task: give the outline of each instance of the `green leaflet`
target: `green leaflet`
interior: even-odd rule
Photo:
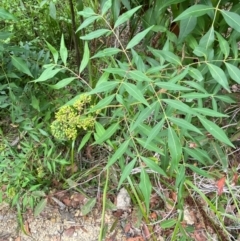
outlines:
[[[89,92],[90,95],[98,93],[105,92],[109,91],[113,89],[118,85],[119,85],[119,82],[115,81],[108,82],[107,80],[107,82],[103,82],[96,86],[94,90],[93,88],[93,90]]]
[[[179,138],[173,129],[174,128],[168,127],[168,147],[171,155],[172,161],[171,166],[173,166],[173,169],[177,168],[179,162],[181,158],[182,152],[182,147]]]
[[[207,120],[208,119],[201,117],[199,114],[198,117],[205,129],[217,139],[221,142],[222,142],[234,148],[234,146],[226,135],[224,131],[221,128],[211,121]]]
[[[114,25],[114,29],[125,22],[129,20],[133,14],[141,8],[141,6],[138,6],[126,12],[119,16],[117,20]]]
[[[197,18],[193,16],[188,17],[190,18],[182,19],[180,22],[180,27],[179,38],[181,41],[193,31],[197,23]]]
[[[60,89],[68,85],[74,80],[77,78],[75,77],[70,77],[68,78],[67,78],[60,80],[57,84],[53,85],[48,85],[50,88],[55,89]]]
[[[83,71],[88,64],[90,56],[90,51],[88,46],[88,42],[86,41],[85,40],[84,47],[84,51],[83,58],[81,62],[79,70],[79,74]]]
[[[172,107],[172,108],[177,109],[186,113],[195,115],[196,113],[192,108],[182,102],[178,100],[166,99],[162,99],[162,101],[166,103]]]
[[[207,33],[200,39],[199,46],[205,48],[205,49],[209,49],[212,45],[215,39],[214,33],[214,29],[213,26],[211,26]]]
[[[240,72],[239,68],[231,64],[225,62],[225,64],[227,68],[229,74],[231,78],[239,84],[240,84]]]
[[[210,6],[199,4],[195,5],[194,5],[188,8],[183,12],[175,19],[172,21],[177,21],[188,18],[192,16],[197,17],[201,16],[213,10],[214,8]]]
[[[11,56],[12,60],[12,64],[20,71],[26,74],[31,77],[33,77],[33,76],[30,71],[26,62],[21,58],[13,56]]]
[[[131,172],[134,167],[137,160],[136,156],[135,158],[126,165],[122,172],[122,174],[118,184],[118,189],[119,189],[124,180],[129,176]]]
[[[189,130],[193,131],[202,135],[203,133],[196,127],[187,121],[183,119],[179,118],[172,117],[169,117],[167,118],[171,121],[175,124],[182,128],[182,129]]]
[[[129,94],[131,96],[132,96],[141,103],[142,103],[149,107],[149,104],[148,103],[141,92],[136,86],[137,85],[134,85],[130,83],[125,82],[123,83],[124,87]]]
[[[121,52],[121,50],[117,48],[105,48],[105,49],[100,51],[93,56],[92,55],[91,59],[95,58],[99,58],[111,56],[116,54],[120,52]]]
[[[106,97],[100,100],[97,104],[97,105],[90,109],[89,113],[90,111],[90,113],[95,112],[98,110],[105,108],[109,107],[108,106],[113,100],[115,96],[115,94],[113,94],[111,95]]]
[[[237,31],[240,32],[240,18],[239,14],[232,12],[224,10],[220,10],[220,11],[222,14],[224,18],[228,25]]]
[[[127,49],[133,48],[135,46],[142,40],[153,27],[152,25],[151,27],[150,27],[146,29],[141,32],[140,32],[135,36],[131,39],[126,48]]]
[[[11,20],[15,20],[16,22],[17,18],[16,17],[5,10],[6,9],[0,8],[0,18],[2,19]]]
[[[57,64],[57,63],[59,56],[58,52],[51,44],[46,41],[48,47],[52,54],[54,59],[54,63]]]
[[[178,85],[180,84],[176,84],[169,82],[155,82],[155,84],[163,89],[169,90],[182,91],[190,91],[193,89],[184,86]]]
[[[76,31],[77,32],[82,29],[86,27],[96,20],[100,18],[100,16],[91,16],[89,17],[83,21],[83,22]]]
[[[115,133],[119,128],[119,123],[115,123],[113,124],[105,131],[97,136],[97,134],[95,137],[96,141],[92,144],[101,144],[105,141],[109,139],[111,136],[115,134]]]
[[[154,161],[149,158],[141,156],[141,160],[152,170],[160,174],[161,175],[165,176],[166,177],[167,177],[166,173],[162,170],[163,169],[158,166],[160,165],[157,165]]]
[[[108,168],[116,162],[126,151],[129,145],[130,141],[130,139],[129,139],[125,141],[121,144],[120,145],[113,155],[111,157],[108,162],[106,166],[106,168]]]
[[[147,173],[144,168],[141,168],[140,179],[139,187],[144,197],[144,201],[146,206],[146,213],[149,214],[149,208],[151,193],[152,189],[152,185],[148,174]]]
[[[91,40],[99,37],[107,33],[108,33],[112,32],[108,29],[99,29],[97,30],[96,30],[84,36],[80,37],[82,40]]]
[[[37,205],[34,210],[34,216],[36,217],[37,216],[43,211],[47,204],[48,200],[48,198],[43,198]]]
[[[229,92],[230,92],[229,85],[228,81],[225,74],[223,70],[217,66],[209,63],[207,63],[207,65],[212,76],[219,84]]]
[[[92,210],[96,203],[96,198],[92,198],[88,200],[86,204],[85,204],[81,207],[81,211],[83,215],[86,215]]]
[[[112,0],[108,0],[104,2],[106,3],[103,4],[103,6],[101,10],[101,14],[103,15],[111,8],[112,4]]]
[[[53,71],[52,67],[53,68],[52,66],[48,68],[43,71],[43,72],[38,79],[34,80],[33,82],[37,83],[38,82],[42,82],[52,78],[59,72],[62,70],[60,69],[54,69]]]
[[[222,35],[215,31],[215,33],[217,36],[219,43],[219,44],[221,51],[225,56],[226,59],[229,55],[230,51],[230,47],[227,40],[224,39]],[[226,65],[226,62],[225,63]]]
[[[65,66],[66,66],[67,62],[68,55],[68,51],[65,45],[64,38],[63,34],[61,38],[60,49],[60,56]]]

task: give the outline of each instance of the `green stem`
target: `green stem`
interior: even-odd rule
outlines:
[[[175,226],[171,240],[172,241],[173,241],[177,240],[177,236],[180,225],[180,223],[182,220],[182,215],[184,214],[180,213],[179,212],[178,220]]]
[[[104,226],[105,222],[105,218],[106,204],[106,199],[108,186],[109,176],[109,168],[107,168],[107,172],[105,184],[104,189],[103,196],[102,211],[101,226],[100,230],[99,239],[97,240],[102,241],[103,237]]]
[[[141,201],[138,196],[137,192],[134,186],[130,177],[128,177],[128,181],[131,187],[131,191],[132,190],[135,197],[137,201],[137,203],[140,208],[142,214],[144,218],[146,223],[148,226],[150,233],[154,233],[153,228],[152,230],[152,226],[149,226],[150,222],[148,218],[147,213],[145,211],[144,207],[142,205]],[[155,235],[153,235],[151,240],[156,241],[156,239]]]
[[[88,70],[89,84],[91,88],[94,88],[95,86],[94,82],[93,84],[93,80],[92,75],[93,77],[92,69],[91,60],[89,60],[88,64],[87,67],[88,65]]]
[[[75,141],[72,142],[71,153],[71,171],[73,175],[74,172],[74,151]]]

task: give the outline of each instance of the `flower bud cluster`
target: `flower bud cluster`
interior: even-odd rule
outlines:
[[[75,140],[80,130],[86,130],[84,131],[91,129],[94,125],[95,119],[96,118],[91,115],[85,113],[87,110],[88,105],[91,101],[91,96],[85,95],[81,95],[79,99],[75,101],[73,105],[68,105],[61,107],[55,116],[55,120],[52,122],[51,127],[51,131],[55,138],[61,140]]]

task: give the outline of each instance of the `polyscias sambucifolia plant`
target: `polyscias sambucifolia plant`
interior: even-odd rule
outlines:
[[[59,53],[49,42],[47,45],[53,56],[53,63],[44,65],[45,69],[38,79],[33,80],[34,84],[47,84],[52,90],[64,89],[78,80],[84,88],[84,93],[80,94],[56,112],[56,120],[52,122],[52,131],[57,138],[74,140],[85,126],[86,131],[83,135],[79,150],[92,138],[95,144],[109,146],[112,151],[105,168],[108,172],[112,166],[119,166],[121,170],[121,175],[119,179],[118,188],[124,185],[129,186],[140,208],[147,223],[150,209],[150,199],[153,187],[153,176],[166,183],[166,177],[175,180],[175,185],[170,187],[177,193],[179,219],[172,219],[171,223],[175,228],[172,237],[172,241],[176,237],[182,218],[184,199],[190,187],[200,192],[206,202],[211,203],[193,184],[188,176],[190,172],[209,178],[214,176],[205,169],[210,165],[214,165],[218,160],[220,170],[226,172],[228,168],[228,156],[223,153],[233,147],[231,133],[226,123],[236,119],[230,119],[228,113],[223,112],[225,108],[235,102],[231,90],[231,85],[240,83],[239,57],[237,45],[239,38],[240,28],[239,3],[233,1],[231,5],[226,1],[201,1],[197,3],[182,0],[162,1],[152,1],[153,5],[148,5],[147,11],[143,14],[141,6],[132,7],[124,5],[124,11],[120,14],[110,0],[102,1],[100,13],[95,12],[91,7],[77,13],[86,20],[79,26],[78,31],[85,30],[86,35],[80,37],[84,42],[84,54],[77,74],[67,65],[68,52],[62,36]],[[140,18],[144,21],[143,28],[134,33],[132,38],[127,42],[119,36],[130,24],[132,19]],[[103,38],[107,39],[114,38],[115,42],[95,53],[93,46],[93,41]],[[91,99],[92,108],[86,107],[83,112],[78,112],[75,103],[82,98]],[[168,21],[157,21],[159,15],[164,16],[163,20],[173,18],[173,22],[179,29],[179,33],[171,31]],[[212,206],[221,224],[225,215]],[[63,73],[70,73],[71,77],[66,77],[58,81],[58,76]],[[154,43],[145,41],[149,36],[154,38]],[[111,11],[116,13],[111,20]],[[94,77],[91,71],[95,70]],[[55,82],[51,83],[53,78]]]

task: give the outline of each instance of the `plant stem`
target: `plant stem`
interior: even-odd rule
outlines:
[[[132,190],[135,197],[137,201],[137,203],[140,208],[142,214],[146,222],[146,223],[148,226],[150,233],[153,233],[152,226],[149,226],[150,223],[146,212],[145,211],[143,206],[142,205],[141,201],[138,196],[137,192],[134,186],[130,177],[128,177],[128,181],[131,187],[131,191]],[[156,241],[156,239],[155,235],[153,235],[152,240],[155,241]]]
[[[104,225],[105,221],[105,217],[106,203],[106,199],[108,186],[109,176],[109,168],[107,168],[106,179],[104,189],[103,196],[102,211],[101,225],[99,237],[98,241],[102,241],[103,237]]]
[[[71,13],[71,19],[72,25],[71,23],[72,29],[72,35],[74,43],[74,45],[76,53],[76,63],[78,67],[80,66],[80,62],[81,62],[80,58],[79,41],[78,37],[76,33],[77,27],[76,29],[75,14],[73,2],[72,0],[69,0],[69,4]]]
[[[74,151],[75,141],[72,142],[71,153],[71,171],[73,175],[74,172]]]

